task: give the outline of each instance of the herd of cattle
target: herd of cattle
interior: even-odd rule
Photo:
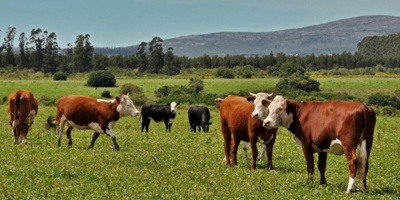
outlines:
[[[331,101],[319,102],[308,102],[288,100],[280,96],[260,92],[256,94],[250,93],[249,98],[232,95],[223,98],[218,98],[214,100],[219,105],[221,130],[224,142],[225,165],[237,165],[237,152],[240,142],[244,141],[244,151],[250,143],[252,156],[251,169],[255,170],[258,153],[257,143],[261,143],[262,153],[261,158],[267,153],[267,169],[273,169],[272,154],[278,128],[283,127],[291,132],[294,140],[302,148],[306,162],[309,181],[313,181],[314,169],[314,153],[318,153],[318,169],[320,173],[320,184],[326,184],[325,172],[328,153],[339,155],[345,155],[349,170],[349,180],[346,193],[355,192],[355,178],[362,180],[361,191],[365,191],[367,187],[366,181],[369,165],[369,158],[372,147],[376,116],[372,108],[360,102]],[[101,133],[109,136],[116,150],[120,149],[113,131],[114,124],[120,117],[129,116],[137,116],[139,113],[129,95],[123,95],[112,100],[101,100],[89,97],[76,95],[66,95],[57,100],[57,109],[56,122],[58,126],[58,146],[60,146],[65,124],[67,127],[65,132],[68,140],[68,145],[72,146],[71,132],[73,128],[95,130],[89,148],[93,148],[95,142]],[[27,133],[38,112],[38,102],[30,91],[23,90],[13,91],[9,96],[8,109],[10,116],[10,125],[13,131],[14,139],[14,144],[27,144]],[[157,122],[164,121],[166,130],[170,132],[173,121],[175,117],[178,104],[174,101],[166,105],[143,105],[140,114],[142,121],[141,131],[148,131],[151,119]],[[188,111],[189,123],[192,131],[201,131],[208,132],[211,122],[209,109],[204,106],[192,106]]]

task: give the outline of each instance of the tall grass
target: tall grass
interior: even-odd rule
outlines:
[[[317,168],[313,183],[307,183],[307,176],[305,160],[301,150],[291,139],[291,135],[286,129],[279,129],[274,151],[273,162],[276,170],[265,171],[266,161],[259,161],[255,171],[250,171],[250,162],[242,161],[243,151],[239,150],[239,165],[234,167],[226,167],[223,162],[223,141],[221,136],[218,109],[210,106],[213,123],[209,133],[191,133],[187,118],[188,105],[180,105],[171,133],[166,133],[164,124],[151,122],[148,134],[140,132],[140,123],[138,118],[123,118],[118,121],[114,130],[121,148],[119,152],[115,151],[109,138],[104,135],[100,136],[92,150],[87,150],[93,131],[73,130],[72,136],[74,144],[71,148],[67,147],[65,134],[62,138],[62,145],[59,149],[56,145],[58,135],[54,129],[46,130],[45,123],[48,115],[54,115],[57,109],[53,106],[39,106],[39,113],[28,135],[28,145],[14,145],[5,104],[0,109],[4,116],[0,118],[0,146],[0,161],[1,165],[0,176],[0,199],[7,199],[263,199],[383,199],[400,199],[400,169],[399,165],[400,151],[399,118],[382,117],[378,116],[368,178],[368,189],[366,193],[359,192],[349,195],[345,195],[348,179],[348,168],[343,156],[328,155],[327,172],[328,185],[318,184],[319,176]],[[3,89],[10,90],[25,87],[38,95],[46,94],[54,97],[69,93],[99,96],[95,89],[78,86],[83,82],[60,83],[55,90],[55,83],[37,87],[24,81],[11,84],[4,81],[0,87],[0,95],[8,94]],[[235,86],[227,85],[225,89],[235,88]],[[182,84],[188,84],[183,79]],[[237,80],[234,84],[241,84]]]

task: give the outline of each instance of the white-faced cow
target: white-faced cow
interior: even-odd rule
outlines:
[[[307,163],[308,179],[312,181],[314,170],[314,162],[313,153],[318,153],[318,168],[320,172],[320,184],[327,184],[325,174],[327,157],[327,153],[332,153],[338,155],[344,154],[349,168],[349,180],[346,194],[355,191],[355,179],[356,177],[362,180],[361,190],[365,191],[367,187],[366,181],[369,165],[368,161],[373,142],[373,137],[376,118],[374,111],[363,103],[359,102],[332,101],[320,102],[312,102],[290,101],[285,99],[281,96],[276,96],[272,102],[263,101],[266,107],[268,103],[269,114],[262,124],[269,129],[274,129],[280,126],[286,127],[292,133],[297,142],[301,142],[301,146]],[[356,153],[359,147],[358,156]]]
[[[232,158],[232,165],[237,165],[237,150],[241,141],[250,142],[252,153],[252,161],[251,168],[253,171],[256,167],[256,162],[258,154],[257,141],[260,141],[266,145],[268,161],[267,162],[267,169],[273,169],[272,158],[272,153],[274,142],[275,142],[277,129],[265,129],[262,125],[262,121],[256,117],[252,117],[252,112],[254,109],[254,104],[248,101],[255,101],[256,97],[263,99],[268,99],[273,94],[259,93],[256,95],[252,96],[247,99],[243,97],[232,95],[230,95],[224,99],[218,98],[214,100],[220,105],[220,115],[221,129],[224,141],[225,164],[230,166]]]
[[[14,140],[14,144],[27,144],[27,137],[28,131],[30,127],[33,123],[36,116],[38,112],[38,101],[34,97],[32,93],[26,90],[17,90],[9,94],[8,100],[8,111],[10,115],[10,125],[13,130]]]
[[[65,123],[67,123],[67,128],[66,133],[68,140],[68,145],[72,146],[71,132],[72,128],[85,129],[91,129],[95,131],[89,148],[93,148],[95,141],[101,133],[108,135],[112,141],[115,149],[119,150],[120,148],[116,140],[115,134],[112,129],[119,118],[126,116],[137,116],[139,113],[134,104],[127,94],[120,97],[117,97],[113,100],[102,100],[84,96],[74,95],[67,95],[60,98],[57,103],[57,122],[59,125],[58,146],[61,146],[61,139],[63,132]]]
[[[210,121],[210,117],[211,118],[209,109],[205,106],[191,106],[188,111],[188,117],[190,126],[192,131],[195,132],[197,127],[199,132],[200,132],[202,128],[204,132],[208,132],[209,130],[209,126],[213,123]]]
[[[157,105],[147,104],[142,106],[141,115],[142,120],[142,124],[141,131],[143,132],[144,128],[148,133],[148,129],[151,119],[152,119],[156,122],[164,121],[165,127],[166,127],[166,131],[170,132],[171,130],[172,125],[173,121],[175,118],[178,104],[174,101],[165,105]]]

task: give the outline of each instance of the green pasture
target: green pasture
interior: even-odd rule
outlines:
[[[164,124],[151,122],[148,134],[140,132],[140,118],[127,117],[119,120],[114,130],[122,151],[115,151],[109,138],[104,135],[99,137],[93,150],[86,149],[90,142],[92,131],[74,129],[72,135],[74,144],[71,149],[66,146],[66,136],[62,137],[61,149],[56,146],[58,136],[55,129],[46,130],[45,125],[47,117],[56,113],[55,106],[40,106],[38,115],[28,135],[28,145],[13,146],[13,139],[8,121],[7,108],[5,103],[0,109],[4,116],[0,118],[0,146],[0,161],[1,165],[0,176],[0,199],[400,199],[400,137],[399,118],[378,116],[373,147],[370,159],[370,168],[367,181],[369,189],[366,193],[358,192],[345,196],[348,180],[348,169],[344,156],[328,155],[327,172],[328,185],[320,185],[317,168],[313,183],[307,183],[306,165],[301,149],[292,142],[290,133],[283,128],[279,129],[274,151],[273,162],[276,170],[265,171],[266,161],[259,161],[255,171],[250,171],[250,162],[243,161],[243,150],[239,149],[239,165],[234,167],[226,167],[223,162],[223,141],[220,131],[219,112],[216,107],[210,106],[213,123],[209,133],[190,133],[187,117],[188,105],[183,104],[178,107],[178,112],[170,133],[166,133]],[[99,97],[102,90],[109,90],[114,96],[120,88],[89,88],[84,86],[85,81],[71,80],[64,82],[57,82],[49,80],[30,80],[6,81],[0,80],[0,98],[7,96],[10,91],[18,89],[29,89],[38,97],[45,95],[51,98],[56,98],[65,94],[81,94]],[[337,79],[319,79],[322,90],[336,92],[346,92],[358,97],[367,97],[370,93],[381,92],[392,94],[399,84],[399,79],[353,79],[339,78]],[[224,94],[241,90],[255,91],[273,87],[278,79],[204,79],[205,90],[210,93]],[[186,79],[118,79],[116,84],[132,83],[143,87],[146,95],[153,96],[153,91],[164,85],[185,85],[190,81]]]

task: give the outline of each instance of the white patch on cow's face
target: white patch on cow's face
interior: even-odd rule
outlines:
[[[177,103],[174,101],[170,103],[171,111],[172,113],[176,113],[177,109]]]
[[[272,129],[277,128],[281,126],[288,128],[293,121],[293,113],[290,112],[289,114],[287,113],[286,108],[286,100],[281,96],[276,96],[273,101],[269,104],[268,109],[269,109],[269,113],[267,117],[263,122],[263,126],[268,129]]]
[[[272,94],[262,93],[264,92],[260,92],[256,94],[251,93],[249,94],[255,97],[253,104],[254,104],[254,110],[252,113],[252,117],[255,118],[259,118],[260,120],[264,120],[267,115],[268,117],[269,111],[267,106],[263,105],[263,101],[268,100]]]
[[[131,99],[127,95],[123,95],[121,98],[120,104],[118,105],[117,110],[120,114],[122,116],[136,116],[140,113],[139,112],[135,107],[134,104]]]
[[[324,152],[333,154],[338,155],[343,155],[344,152],[341,141],[338,139],[331,141],[330,147],[327,149],[320,149],[316,146],[313,143],[312,146],[315,152]]]

